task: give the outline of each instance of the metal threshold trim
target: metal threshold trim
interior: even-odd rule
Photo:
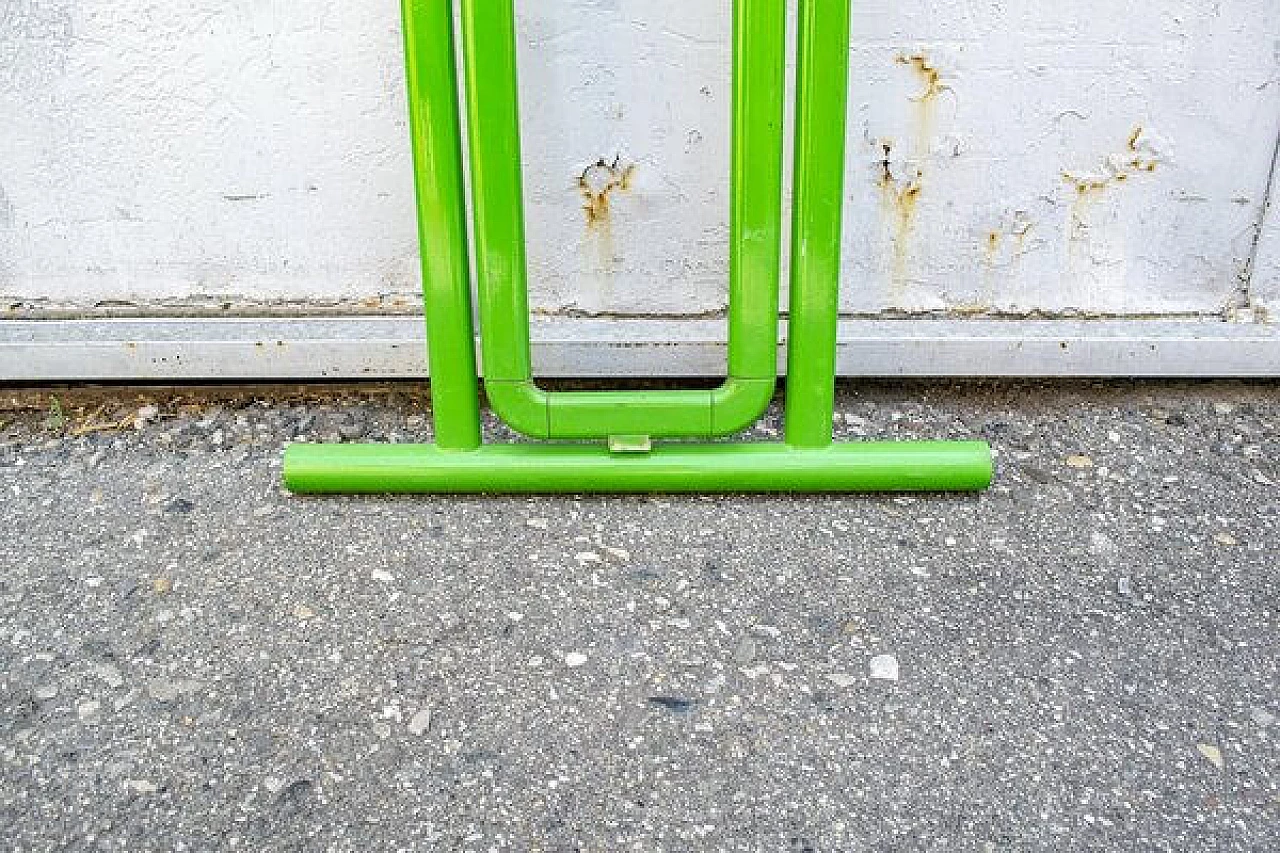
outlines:
[[[0,321],[0,382],[331,379],[424,379],[426,334],[420,319],[411,317],[289,318]],[[988,320],[965,318],[892,320],[842,319],[837,332],[837,374],[846,377],[1226,377],[1247,378],[1280,377],[1280,326],[1201,320]],[[532,327],[534,368],[537,376],[577,378],[723,377],[726,354],[724,321],[697,319],[615,320],[536,318]],[[785,368],[784,348],[780,346],[780,370]]]

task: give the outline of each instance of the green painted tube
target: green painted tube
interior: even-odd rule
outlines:
[[[786,443],[798,447],[822,448],[832,442],[836,342],[838,322],[843,196],[843,167],[845,159],[850,21],[849,0],[801,0],[799,13],[791,285],[788,330],[788,370],[784,427]]]
[[[434,424],[438,444],[442,449],[469,450],[481,445],[481,431],[470,283],[457,78],[452,34],[454,5],[448,0],[403,0],[406,63],[413,149]]]
[[[739,431],[743,411],[756,408],[746,424],[763,414],[768,402],[759,392],[760,382],[776,382],[780,264],[786,14],[785,0],[734,0],[733,146],[731,168],[730,273],[728,381],[714,392],[680,391],[651,394],[617,391],[565,394],[537,389],[531,369],[515,29],[513,0],[461,0],[477,275],[486,385],[503,383],[489,399],[495,412],[518,431],[535,438],[606,438],[613,435],[643,434],[658,437],[713,437]]]
[[[462,27],[476,266],[485,381],[523,382],[532,377],[522,183],[522,160],[517,75],[517,54],[513,0],[462,0]]]
[[[433,445],[343,445],[293,444],[285,453],[285,481],[291,491],[306,494],[434,493],[441,494],[514,493],[711,493],[971,491],[986,488],[992,479],[991,453],[983,442],[870,442],[862,444],[839,444],[817,449],[800,449],[781,444],[668,444],[642,454],[614,454],[602,447],[586,445],[494,445],[467,452],[445,452]]]
[[[786,96],[786,3],[779,0],[738,0],[734,3],[733,88],[730,176],[730,211],[728,379],[721,391],[736,394],[734,381],[777,381],[780,272],[783,231],[782,220],[785,100]],[[768,401],[750,420],[763,414]],[[750,391],[743,391],[743,398],[750,399]]]

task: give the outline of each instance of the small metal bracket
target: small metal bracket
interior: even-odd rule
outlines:
[[[652,449],[651,437],[647,435],[612,435],[607,438],[610,454],[632,454],[649,453]]]

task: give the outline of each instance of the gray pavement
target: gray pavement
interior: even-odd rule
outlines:
[[[998,450],[997,486],[983,496],[291,498],[278,486],[280,452],[287,439],[426,440],[431,425],[415,388],[0,392],[0,832],[7,850],[553,851],[1280,850],[1280,583],[1280,387],[1275,384],[847,385],[837,401],[842,438],[987,436]]]

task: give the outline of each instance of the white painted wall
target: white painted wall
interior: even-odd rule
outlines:
[[[1160,0],[1136,5],[1103,0],[892,0],[855,2],[844,305],[849,312],[877,314],[896,309],[982,313],[1214,314],[1246,300],[1244,276],[1259,228],[1280,121],[1280,5],[1273,0]],[[298,313],[324,306],[396,309],[416,302],[417,264],[397,1],[393,0],[0,0],[0,297],[12,312],[136,305],[148,310],[292,303]],[[532,301],[542,311],[685,313],[719,309],[725,300],[729,93],[729,0],[520,0]],[[633,188],[615,199],[608,226],[587,226],[575,178],[588,163],[618,155],[637,166]],[[1274,209],[1254,273],[1255,300],[1280,298],[1280,255]]]

